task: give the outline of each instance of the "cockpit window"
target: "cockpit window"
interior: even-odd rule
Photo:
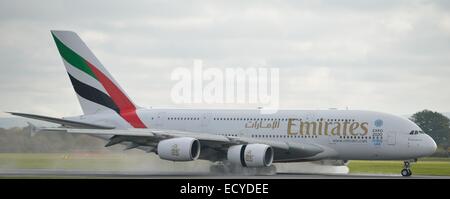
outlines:
[[[413,130],[408,134],[412,135],[416,135],[420,133],[421,134],[425,133],[423,131]]]

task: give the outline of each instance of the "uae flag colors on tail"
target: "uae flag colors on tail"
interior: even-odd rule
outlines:
[[[69,77],[76,92],[82,108],[85,114],[92,114],[100,111],[111,110],[117,113],[134,128],[146,128],[145,124],[142,121],[137,114],[135,105],[124,92],[117,83],[75,32],[66,31],[52,31],[52,35],[56,43],[56,45],[66,67]]]

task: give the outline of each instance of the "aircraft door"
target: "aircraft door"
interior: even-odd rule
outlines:
[[[204,131],[210,130],[209,129],[209,128],[212,118],[212,114],[210,113],[203,113],[200,119],[201,119],[201,126]]]
[[[166,113],[164,112],[160,112],[158,113],[157,114],[157,115],[155,119],[156,119],[155,126],[159,128],[163,127],[164,123],[164,120],[166,120]]]
[[[388,145],[395,145],[396,143],[396,132],[391,132],[389,133],[388,133],[387,137]]]

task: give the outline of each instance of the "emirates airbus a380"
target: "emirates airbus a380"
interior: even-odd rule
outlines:
[[[68,31],[51,31],[53,37],[77,96],[84,114],[74,117],[55,118],[31,114],[10,112],[14,115],[56,123],[62,126],[54,128],[38,128],[37,131],[46,131],[81,134],[88,134],[108,140],[106,147],[116,144],[128,144],[127,149],[135,148],[156,153],[161,159],[173,161],[193,161],[199,159],[221,162],[241,167],[268,167],[277,162],[300,162],[320,160],[404,160],[404,169],[400,171],[403,176],[411,176],[410,161],[435,153],[436,143],[413,122],[405,118],[380,112],[349,110],[280,110],[272,114],[262,114],[260,110],[232,109],[160,109],[154,108],[146,109],[136,106],[76,33]]]

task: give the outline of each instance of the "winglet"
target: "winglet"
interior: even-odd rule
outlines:
[[[41,128],[40,128],[29,122],[27,122],[28,126],[27,126],[28,128],[26,129],[29,129],[30,136],[33,137],[35,136],[35,134],[41,131]]]

